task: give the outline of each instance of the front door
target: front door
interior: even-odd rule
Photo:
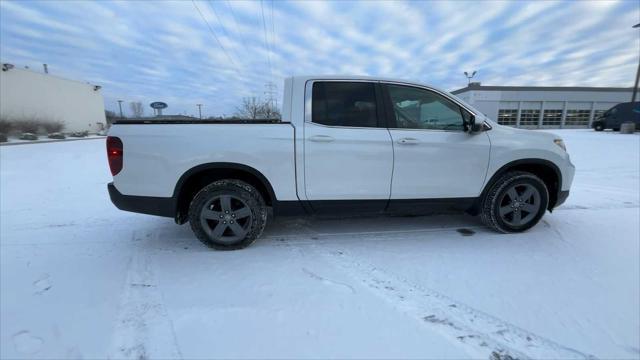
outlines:
[[[390,84],[385,84],[385,93],[391,134],[394,144],[395,158],[391,196],[392,202],[396,199],[443,199],[476,197],[481,193],[488,166],[490,150],[490,144],[487,132],[471,133],[465,131],[465,117],[470,117],[469,113],[453,101],[434,91],[418,87]]]
[[[307,84],[308,89],[305,94],[312,99],[305,102],[311,109],[305,109],[304,138],[304,176],[306,197],[317,212],[325,205],[349,207],[358,206],[373,212],[382,211],[386,206],[390,193],[393,164],[393,148],[389,132],[382,122],[382,112],[380,108],[378,85],[372,82],[314,81]]]

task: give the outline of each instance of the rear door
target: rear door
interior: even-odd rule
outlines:
[[[490,144],[487,132],[483,132],[471,134],[465,131],[464,125],[465,117],[470,117],[470,113],[454,102],[441,94],[429,89],[398,84],[383,84],[388,118],[395,154],[391,201],[392,206],[399,199],[440,199],[477,197],[481,193],[489,162]]]
[[[381,211],[385,208],[390,195],[391,179],[393,167],[393,149],[390,135],[385,123],[381,103],[381,96],[378,83],[363,81],[324,81],[309,81],[306,85],[304,136],[304,176],[306,197],[316,211],[322,211],[323,205],[352,207],[356,205],[373,212]]]

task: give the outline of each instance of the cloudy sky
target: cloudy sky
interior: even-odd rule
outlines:
[[[299,1],[241,1],[227,0],[205,1],[0,1],[0,60],[40,71],[46,62],[53,74],[102,85],[107,109],[117,109],[116,99],[144,102],[149,115],[149,101],[166,101],[170,106],[165,113],[197,114],[196,103],[202,103],[204,116],[233,113],[238,100],[246,96],[264,96],[266,82],[272,81],[281,92],[283,77],[299,74],[356,74],[410,79],[452,90],[465,86],[464,71],[478,70],[475,80],[491,85],[632,86],[640,52],[640,30],[631,27],[640,21],[639,1],[489,2],[485,1],[387,2],[383,1],[331,2]]]

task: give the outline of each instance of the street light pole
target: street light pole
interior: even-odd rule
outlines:
[[[467,77],[468,81],[468,85],[470,84],[471,80],[475,75],[477,71],[474,70],[471,74],[472,75],[467,74],[469,73],[465,71],[464,74]]]
[[[201,110],[202,104],[196,104],[199,110],[199,117],[201,121],[202,119],[202,115]]]
[[[635,82],[632,94],[632,98],[631,103],[632,101],[632,106],[636,99],[637,94],[638,90],[638,87],[640,79],[640,59],[639,57],[638,67],[636,75]],[[634,24],[633,28],[640,28],[640,23],[635,25]]]
[[[123,118],[123,113],[121,103],[122,105],[123,100],[117,100],[119,105],[120,118]]]

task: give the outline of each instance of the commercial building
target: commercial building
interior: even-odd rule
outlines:
[[[518,86],[483,86],[479,83],[470,83],[467,87],[451,92],[479,110],[492,119],[504,125],[527,128],[588,128],[594,120],[608,109],[621,102],[630,102],[632,94],[632,88],[578,87],[540,87]]]
[[[93,133],[102,130],[106,124],[104,104],[104,100],[99,86],[63,78],[57,76],[14,67],[9,64],[3,64],[0,74],[0,117],[14,121],[34,120],[48,122],[64,122],[64,132],[88,131]]]

